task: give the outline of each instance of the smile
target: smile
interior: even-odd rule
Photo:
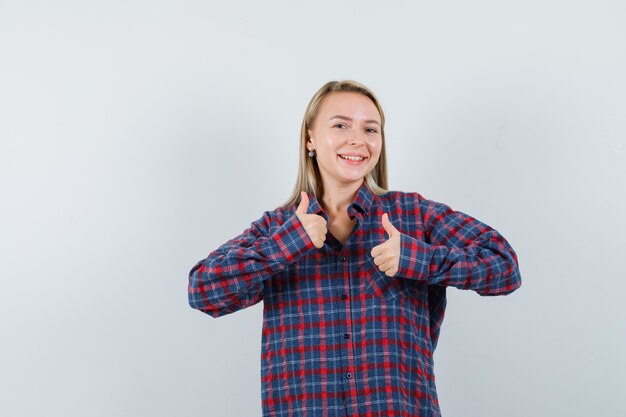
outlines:
[[[345,155],[339,154],[339,155],[342,159],[354,161],[361,161],[365,159],[364,157],[359,156]]]

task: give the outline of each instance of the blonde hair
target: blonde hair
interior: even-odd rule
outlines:
[[[348,92],[361,94],[369,98],[375,105],[380,115],[381,121],[381,133],[382,141],[379,159],[372,171],[365,176],[364,181],[372,192],[379,195],[387,192],[387,172],[384,128],[385,120],[382,108],[378,100],[372,91],[360,83],[351,80],[331,81],[320,88],[311,99],[306,109],[301,127],[298,176],[292,194],[282,208],[287,208],[300,203],[300,191],[315,195],[318,200],[322,199],[324,191],[320,173],[316,158],[308,157],[307,143],[310,138],[307,130],[312,128],[322,102],[329,94],[341,92]]]

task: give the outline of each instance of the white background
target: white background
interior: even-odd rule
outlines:
[[[188,307],[186,289],[189,269],[216,247],[286,200],[296,178],[299,128],[307,101],[325,81],[352,78],[374,89],[389,120],[386,128],[391,189],[417,192],[477,217],[501,232],[518,252],[524,285],[509,297],[488,298],[452,289],[435,361],[441,407],[445,417],[626,416],[623,395],[626,385],[625,279],[626,237],[626,6],[622,0],[430,1],[74,1],[0,1],[0,416],[183,416],[238,417],[260,415],[260,353],[261,305],[215,320]]]

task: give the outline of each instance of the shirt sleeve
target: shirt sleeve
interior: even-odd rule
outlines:
[[[296,214],[270,233],[274,219],[272,212],[265,212],[264,216],[256,221],[240,235],[230,240],[211,253],[207,258],[198,262],[191,270],[189,275],[188,296],[190,306],[214,317],[218,317],[253,305],[261,300],[264,286],[264,281],[282,271],[290,264],[298,259],[314,246]]]
[[[462,289],[474,290],[481,295],[506,295],[517,289],[521,284],[521,280],[517,256],[514,250],[502,235],[489,226],[462,212],[453,210],[447,205],[419,197],[419,208],[424,231],[424,241],[404,234],[401,235],[401,253],[397,276],[421,280],[433,285],[451,286]]]

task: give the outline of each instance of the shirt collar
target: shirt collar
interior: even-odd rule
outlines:
[[[350,215],[355,214],[358,212],[364,213],[365,215],[369,215],[372,204],[374,200],[374,193],[372,192],[364,181],[358,190],[352,203],[348,208],[348,212]],[[354,213],[350,212],[355,209]]]
[[[328,220],[327,216],[323,208],[315,195],[309,194],[309,204],[308,213],[320,215],[324,217]]]
[[[348,209],[348,214],[352,217],[360,213],[367,215],[369,215],[371,207],[375,197],[375,195],[363,181]],[[309,195],[309,207],[308,212],[312,214],[317,214],[322,216],[328,221],[327,215],[316,196],[312,195]]]

